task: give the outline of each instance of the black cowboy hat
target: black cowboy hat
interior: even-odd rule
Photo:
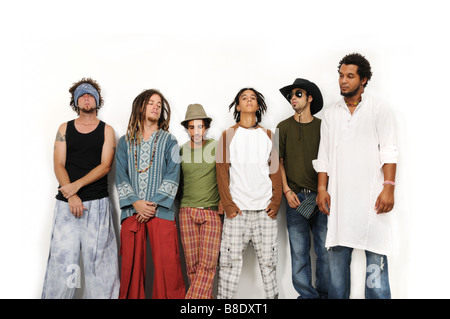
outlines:
[[[323,98],[320,90],[316,84],[305,79],[297,78],[292,85],[288,85],[280,89],[281,94],[290,102],[287,96],[293,89],[298,88],[302,89],[306,91],[308,95],[312,95],[313,99],[310,107],[312,116],[318,112],[322,109],[323,105]]]

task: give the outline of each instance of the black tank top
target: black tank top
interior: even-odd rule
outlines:
[[[97,127],[90,133],[84,134],[77,131],[74,124],[74,120],[67,122],[66,137],[66,160],[65,167],[71,182],[72,182],[84,176],[101,163],[101,158],[104,139],[105,123],[101,120]],[[80,189],[77,194],[83,201],[98,199],[108,196],[108,189],[107,174],[104,177]],[[59,190],[56,198],[60,200],[67,201]]]

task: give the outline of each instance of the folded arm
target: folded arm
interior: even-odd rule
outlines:
[[[78,193],[81,188],[94,182],[98,180],[103,177],[111,171],[112,166],[114,158],[116,148],[114,132],[113,128],[109,125],[105,125],[105,138],[102,150],[101,163],[84,176],[81,178],[75,181],[67,183],[62,183],[60,182],[61,187],[59,189],[65,198],[69,198]],[[63,177],[63,181],[65,182],[66,180],[61,168],[61,159],[58,162],[58,169]],[[58,152],[58,156],[63,155]],[[65,158],[65,149],[64,151],[64,160]]]

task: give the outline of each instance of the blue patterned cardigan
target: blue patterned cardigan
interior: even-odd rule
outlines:
[[[180,167],[179,146],[175,137],[169,133],[160,129],[152,165],[146,172],[138,173],[135,167],[135,146],[133,141],[127,141],[126,136],[122,136],[119,140],[116,155],[116,185],[119,197],[119,203],[121,210],[121,222],[126,218],[131,216],[137,212],[131,204],[138,200],[145,200],[154,202],[158,204],[157,212],[156,216],[163,219],[170,220],[174,220],[174,202],[178,188],[180,176]],[[138,169],[142,170],[148,167],[150,163],[154,147],[154,143],[157,132],[154,132],[151,137],[147,141],[137,145],[137,155]]]

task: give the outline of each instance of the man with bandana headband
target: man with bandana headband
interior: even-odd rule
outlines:
[[[55,210],[49,257],[42,295],[42,298],[57,299],[74,297],[75,288],[80,288],[80,274],[79,259],[82,252],[86,288],[85,286],[84,298],[117,298],[119,291],[119,281],[117,243],[113,225],[111,206],[108,191],[107,173],[111,170],[115,152],[115,137],[113,128],[97,118],[97,114],[103,103],[100,86],[91,78],[84,78],[68,89],[72,96],[70,103],[73,110],[78,114],[78,118],[62,124],[59,128],[56,137],[54,149],[54,169],[59,185]]]
[[[313,167],[312,162],[317,156],[320,139],[320,130],[321,120],[313,116],[322,109],[323,103],[321,92],[317,85],[305,79],[297,78],[294,83],[280,89],[281,93],[291,105],[294,111],[294,115],[280,122],[277,127],[280,162],[283,190],[286,200],[286,217],[290,243],[293,286],[299,295],[298,299],[327,298],[329,279],[329,268],[327,251],[324,245],[327,231],[327,215],[319,213],[316,202],[318,176]],[[310,255],[311,241],[310,231],[313,235],[314,247],[317,256],[316,263],[316,281],[313,286],[312,280],[311,259]]]

